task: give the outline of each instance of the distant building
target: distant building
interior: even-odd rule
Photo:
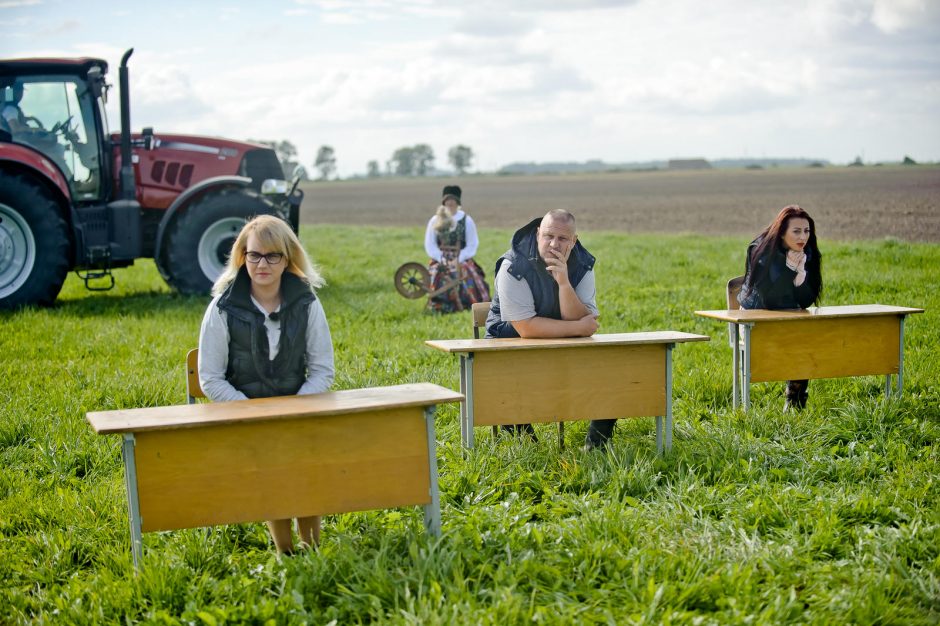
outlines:
[[[706,159],[698,158],[696,159],[670,159],[668,162],[667,169],[672,170],[688,170],[711,169],[712,166]]]

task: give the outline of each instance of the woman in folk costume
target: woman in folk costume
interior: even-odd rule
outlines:
[[[425,249],[430,259],[429,268],[433,292],[459,276],[459,285],[429,298],[428,307],[436,312],[447,313],[470,308],[473,303],[490,300],[490,293],[483,269],[474,260],[479,241],[474,221],[461,206],[461,187],[454,185],[443,187],[441,206],[428,222],[425,239]]]

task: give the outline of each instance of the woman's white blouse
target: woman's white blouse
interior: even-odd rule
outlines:
[[[463,262],[474,257],[477,251],[479,243],[477,231],[475,224],[472,218],[461,209],[458,209],[453,218],[455,223],[466,216],[466,245],[461,250],[459,254],[459,262]],[[434,226],[436,220],[436,216],[432,216],[427,225],[425,240],[425,248],[426,252],[431,259],[440,262],[442,261],[442,253],[437,243],[437,232]]]

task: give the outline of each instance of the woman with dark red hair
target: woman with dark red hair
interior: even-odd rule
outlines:
[[[790,205],[783,208],[767,228],[751,242],[748,248],[744,283],[737,298],[744,309],[803,309],[817,302],[822,292],[821,257],[817,244],[815,223],[808,213],[798,205]],[[803,409],[808,398],[808,380],[793,380],[787,382],[785,410],[790,407]]]

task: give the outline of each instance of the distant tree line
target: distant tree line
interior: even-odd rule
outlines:
[[[519,175],[543,173],[610,172],[639,170],[680,169],[679,160],[621,163],[608,163],[598,160],[590,160],[585,162],[513,163],[504,166],[495,173],[502,175]],[[386,162],[384,172],[378,160],[367,161],[366,176],[372,178],[387,176],[426,176],[434,173],[435,153],[428,144],[421,144],[399,147]],[[798,158],[742,158],[707,161],[698,159],[703,167],[761,169],[768,167],[824,167],[830,165],[829,161]],[[297,161],[298,152],[296,146],[288,140],[274,141],[249,139],[248,141],[272,148],[280,162],[285,179],[290,180],[297,176],[303,181],[311,180],[308,169]],[[330,145],[321,145],[317,152],[313,167],[318,173],[317,180],[328,180],[335,175],[337,161],[335,151]],[[458,144],[448,149],[447,160],[457,174],[464,175],[471,167],[475,155],[469,146]],[[848,166],[857,167],[865,165],[862,157],[858,156]],[[917,165],[916,161],[906,154],[902,162],[906,165]]]
[[[426,144],[418,144],[414,146],[405,146],[397,149],[386,163],[386,175],[397,176],[425,176],[434,171],[434,164],[435,156],[432,148]],[[471,148],[462,144],[451,147],[448,152],[448,161],[458,174],[464,174],[471,165],[474,156]],[[376,177],[381,175],[377,161],[370,161],[367,165],[367,172],[370,177]]]
[[[416,145],[399,147],[386,162],[384,174],[377,160],[370,160],[367,164],[367,176],[371,178],[386,176],[426,176],[434,172],[435,154],[430,145],[421,143]],[[248,141],[269,147],[274,150],[281,165],[285,179],[291,180],[297,175],[303,182],[311,179],[306,167],[298,161],[298,151],[295,145],[287,140],[274,141],[249,139]],[[335,175],[337,161],[335,151],[330,145],[321,145],[317,152],[313,167],[318,173],[317,180],[328,180]],[[471,167],[474,157],[473,151],[469,146],[458,144],[448,149],[448,162],[458,174],[462,175]]]

